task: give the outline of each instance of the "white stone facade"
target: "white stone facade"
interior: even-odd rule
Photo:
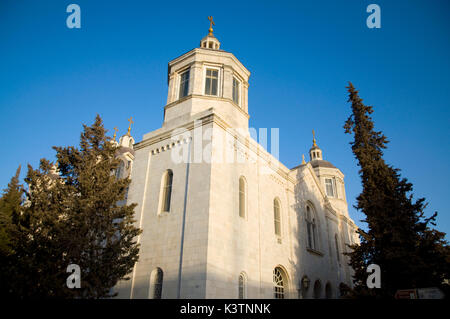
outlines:
[[[292,169],[287,168],[250,137],[248,129],[248,83],[250,72],[230,53],[220,50],[220,42],[211,34],[202,40],[201,45],[169,63],[169,89],[162,128],[144,135],[143,140],[133,146],[130,172],[132,181],[128,194],[128,203],[136,203],[136,223],[143,231],[138,240],[140,244],[140,257],[128,281],[119,282],[116,289],[119,298],[275,298],[275,285],[279,296],[286,298],[335,298],[339,296],[338,287],[341,282],[351,286],[351,270],[343,253],[348,250],[346,244],[358,243],[357,228],[348,215],[342,171],[322,159],[322,151],[314,144],[310,151],[311,161]],[[276,285],[273,280],[275,268],[283,282]],[[167,178],[170,169],[170,191],[167,197]],[[245,187],[240,189],[240,177],[245,181]],[[167,198],[171,207],[165,212]],[[275,201],[280,215],[275,214]],[[327,193],[327,182],[332,189]],[[209,41],[213,48],[207,48]],[[208,90],[216,94],[206,94]],[[188,76],[182,74],[189,70]]]

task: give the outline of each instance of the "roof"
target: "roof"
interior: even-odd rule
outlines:
[[[336,168],[333,164],[327,161],[323,160],[313,160],[310,162],[313,168],[320,167],[332,168]]]

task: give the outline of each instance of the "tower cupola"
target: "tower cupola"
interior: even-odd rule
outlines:
[[[129,125],[127,133],[125,135],[121,136],[118,143],[115,141],[116,133],[114,135],[114,139],[113,141],[118,147],[115,154],[118,159],[120,159],[120,162],[115,172],[116,178],[125,178],[130,176],[132,168],[132,164],[135,158],[135,154],[134,147],[135,141],[131,134],[131,124],[134,123],[131,116],[128,120],[129,121]]]
[[[312,131],[313,135],[313,144],[310,150],[309,149],[310,161],[317,160],[323,160],[322,154],[322,150],[317,146],[315,136],[315,132],[314,130]]]

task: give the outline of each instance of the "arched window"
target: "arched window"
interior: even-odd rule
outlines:
[[[301,296],[299,296],[303,299],[306,299],[307,297],[308,290],[310,285],[310,281],[308,277],[306,275],[301,279],[300,283],[301,291]]]
[[[339,247],[338,240],[338,236],[339,235],[335,234],[335,242],[336,254],[338,263],[340,264],[340,256]]]
[[[330,283],[328,282],[325,287],[325,294],[327,299],[331,299],[332,297],[332,288]]]
[[[150,277],[150,281],[149,298],[152,299],[161,299],[162,294],[163,280],[163,273],[162,269],[158,267],[158,268],[154,269],[151,274]]]
[[[345,298],[348,293],[349,293],[350,289],[347,285],[342,282],[341,282],[338,287],[340,288],[338,290],[339,294],[339,298]]]
[[[244,177],[242,175],[239,179],[239,216],[243,218],[247,217],[246,216],[247,197],[246,190],[246,182]]]
[[[286,295],[287,287],[287,277],[285,273],[280,267],[276,267],[273,272],[274,293],[274,298],[277,299],[285,299]]]
[[[173,173],[170,169],[165,172],[163,176],[162,191],[162,202],[161,211],[164,212],[170,212],[171,198],[172,191]]]
[[[277,236],[281,236],[281,213],[280,202],[278,198],[275,198],[273,203],[274,207],[274,225],[275,233]]]
[[[314,298],[317,299],[321,298],[321,284],[320,280],[316,280],[314,286]]]
[[[117,179],[120,179],[121,178],[124,171],[124,169],[125,165],[123,161],[121,160],[116,170],[115,175]]]
[[[335,179],[334,177],[332,178],[326,178],[325,180],[325,184],[326,192],[327,196],[332,197],[337,197],[336,194],[336,190]]]
[[[315,214],[312,208],[311,209],[309,205],[306,208],[306,216],[307,234],[308,238],[307,239],[307,247],[313,249],[318,250],[317,243],[317,227],[316,223]]]
[[[246,291],[247,287],[247,282],[246,275],[243,273],[242,272],[239,276],[238,283],[238,298],[241,299],[246,299],[247,295]]]

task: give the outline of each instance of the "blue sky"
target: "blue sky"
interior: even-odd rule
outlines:
[[[167,62],[197,46],[209,27],[207,16],[213,15],[216,23],[214,31],[224,50],[232,52],[251,72],[249,94],[250,126],[257,128],[280,128],[280,159],[288,168],[298,165],[311,146],[311,130],[315,128],[318,145],[322,148],[324,157],[342,170],[345,176],[350,215],[360,227],[363,216],[352,207],[361,189],[357,166],[349,145],[352,136],[344,134],[343,125],[350,112],[345,86],[351,80],[366,103],[375,107],[373,116],[377,130],[383,131],[390,141],[385,156],[386,162],[402,169],[402,175],[413,183],[415,197],[425,197],[429,203],[426,213],[439,212],[437,229],[450,233],[450,216],[447,208],[450,175],[447,163],[449,155],[450,47],[450,2],[446,0],[363,1],[359,0],[331,1],[206,1],[202,2],[188,1],[102,1],[82,0],[60,1],[31,1],[1,0],[0,5],[0,124],[2,131],[2,155],[0,159],[0,187],[4,189],[19,164],[37,166],[41,156],[54,160],[53,145],[77,145],[83,122],[90,125],[98,112],[109,130],[118,125],[120,135],[126,132],[129,116],[135,118],[132,133],[139,142],[143,134],[161,127],[167,91]],[[66,6],[76,2],[81,8],[81,29],[67,29],[66,24]],[[381,8],[381,29],[368,29],[366,25],[366,6],[376,2]]]

